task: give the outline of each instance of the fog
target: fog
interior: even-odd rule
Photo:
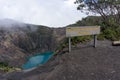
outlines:
[[[10,19],[1,19],[0,22],[0,30],[2,30],[8,32],[18,32],[27,30],[31,29],[29,30],[34,31],[38,28],[34,25],[30,24],[28,24],[21,22]]]

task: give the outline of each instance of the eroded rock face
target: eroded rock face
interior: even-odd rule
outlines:
[[[0,62],[4,62],[7,63],[12,66],[20,66],[22,63],[23,65],[23,63],[25,59],[25,55],[26,55],[21,48],[20,48],[12,43],[12,40],[15,39],[11,36],[10,35],[12,34],[6,31],[4,31],[0,33],[2,34],[0,36],[1,36],[0,43]]]
[[[63,28],[50,28],[43,26],[32,25],[28,24],[24,25],[24,27],[17,27],[17,24],[12,27],[4,28],[5,27],[0,27],[0,62],[6,62],[11,66],[20,66],[25,62],[25,58],[28,56],[33,55],[33,53],[40,53],[48,51],[55,51],[59,45],[61,40],[62,41],[65,37],[65,29]]]

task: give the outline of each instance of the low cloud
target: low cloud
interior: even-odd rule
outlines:
[[[22,22],[28,23],[41,25],[45,25],[53,27],[61,27],[66,25],[71,24],[77,21],[78,20],[82,19],[81,18],[86,16],[85,14],[81,13],[82,12],[76,10],[76,6],[77,7],[74,3],[75,0],[0,0],[0,19],[8,18],[16,20]]]

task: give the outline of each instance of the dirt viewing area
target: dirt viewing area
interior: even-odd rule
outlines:
[[[85,44],[80,45],[80,44],[72,48],[72,50],[69,54],[68,52],[63,54],[58,54],[60,55],[55,56],[51,59],[44,65],[32,71],[23,73],[24,72],[13,72],[10,76],[9,74],[5,75],[8,80],[120,80],[120,46],[112,46],[111,42],[109,41],[98,41],[98,44],[96,48],[92,47],[92,42],[84,45]],[[91,46],[88,46],[89,45]]]

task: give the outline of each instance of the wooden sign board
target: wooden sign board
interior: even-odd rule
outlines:
[[[78,36],[92,35],[94,35],[94,47],[96,47],[97,36],[96,35],[100,33],[100,26],[81,26],[79,27],[67,27],[66,30],[66,37],[69,37],[69,52],[71,52],[71,37]]]
[[[71,37],[78,36],[91,35],[99,34],[100,32],[100,26],[82,26],[78,27],[67,27],[66,30],[66,37]]]

